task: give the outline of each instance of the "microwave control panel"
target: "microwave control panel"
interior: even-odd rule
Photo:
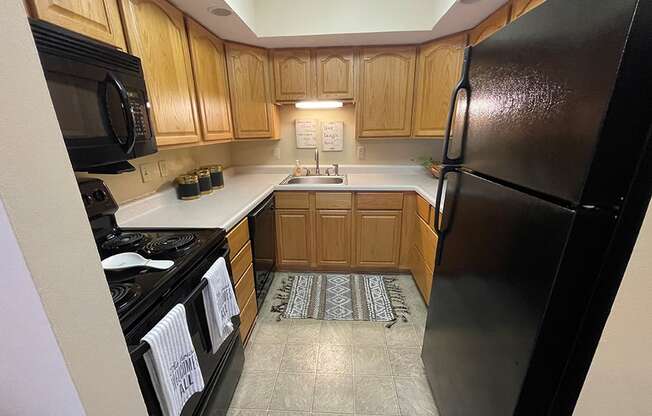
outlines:
[[[140,91],[130,90],[129,89],[128,94],[130,108],[134,116],[135,122],[135,130],[137,138],[144,139],[149,139],[151,136],[151,132],[148,113],[148,104]]]

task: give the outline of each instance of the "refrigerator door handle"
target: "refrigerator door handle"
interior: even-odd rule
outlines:
[[[459,167],[452,165],[445,165],[447,166],[442,166],[438,183],[434,211],[434,231],[437,236],[437,244],[435,260],[435,264],[438,265],[441,263],[441,255],[445,238],[445,230],[440,228],[441,216],[441,202],[443,191],[443,185],[447,174],[451,172],[457,172]]]
[[[464,58],[461,77],[452,94],[449,109],[447,123],[444,136],[442,163],[445,164],[460,164],[461,156],[457,158],[449,158],[448,154],[450,145],[450,140],[453,121],[458,95],[461,90],[465,90],[467,103],[469,99],[469,82],[468,71],[471,54],[471,46],[467,46],[464,51]]]

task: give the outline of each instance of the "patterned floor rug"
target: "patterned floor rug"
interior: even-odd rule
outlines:
[[[389,327],[399,319],[407,321],[406,316],[409,312],[403,295],[399,287],[395,282],[396,278],[377,275],[352,274],[310,273],[289,275],[276,296],[281,302],[272,306],[272,312],[279,312],[279,318],[302,319],[309,318],[323,320],[344,320],[390,322]]]

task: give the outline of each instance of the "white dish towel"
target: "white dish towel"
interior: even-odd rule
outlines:
[[[178,304],[141,339],[150,345],[150,350],[143,355],[160,405],[165,416],[178,416],[188,399],[195,393],[204,390],[204,382],[187,324],[185,307],[181,304]]]
[[[220,257],[209,269],[204,276],[208,283],[206,287],[203,291],[203,295],[212,347],[212,352],[216,353],[222,343],[233,330],[232,317],[240,313],[224,258]]]

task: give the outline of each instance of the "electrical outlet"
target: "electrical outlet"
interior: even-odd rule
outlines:
[[[358,145],[357,148],[357,156],[358,160],[364,160],[366,156],[366,149],[364,145]]]
[[[154,181],[154,173],[157,168],[155,163],[148,163],[146,164],[141,164],[140,166],[140,170],[141,176],[143,183],[147,183],[152,181],[153,179]]]
[[[168,175],[167,164],[165,160],[161,160],[158,162],[158,166],[159,172],[161,177],[167,177]]]
[[[278,145],[274,148],[273,155],[276,160],[280,160],[281,158],[281,149]]]

